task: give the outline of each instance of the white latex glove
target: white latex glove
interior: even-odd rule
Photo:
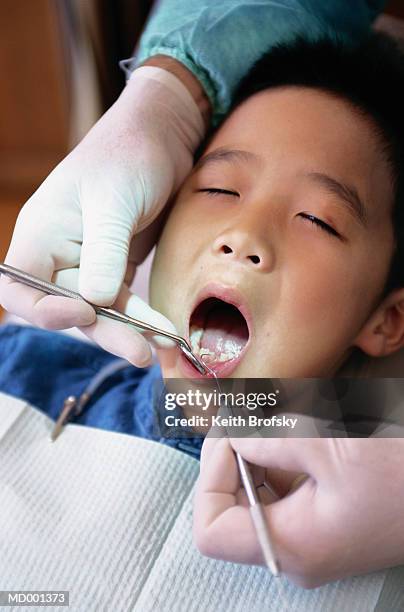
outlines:
[[[145,255],[136,257],[136,240],[131,238],[155,219],[192,168],[193,154],[205,131],[202,116],[192,96],[177,77],[162,68],[147,66],[135,70],[120,97],[79,144],[52,172],[24,206],[19,214],[6,261],[10,265],[80,292],[90,302],[123,310],[128,314],[174,332],[173,324],[129,291],[128,286],[133,278],[136,266]],[[129,326],[100,317],[96,318],[94,309],[85,303],[65,298],[49,296],[1,276],[0,297],[3,307],[35,325],[51,329],[61,329],[76,326],[105,349],[139,366],[148,365],[152,357],[150,345],[142,335]],[[173,341],[154,336],[158,347],[174,347]]]
[[[285,495],[281,500],[265,505],[266,514],[282,570],[298,585],[311,588],[345,577],[369,572],[404,563],[404,438],[335,438],[329,439],[291,438],[219,438],[207,437],[202,448],[201,469],[194,504],[194,536],[199,549],[206,555],[239,563],[260,564],[264,562],[252,523],[245,494],[241,486],[233,448],[253,464],[267,469],[266,479]],[[308,478],[286,495],[297,474],[307,474]]]

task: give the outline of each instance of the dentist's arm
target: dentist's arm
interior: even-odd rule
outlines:
[[[283,439],[269,438],[232,439],[224,438],[206,438],[202,449],[201,468],[194,504],[194,538],[201,552],[209,556],[239,563],[262,564],[263,560],[244,494],[241,488],[233,449],[238,451],[247,460],[270,471],[268,481],[274,483],[274,473],[284,496],[280,499],[264,507],[282,570],[298,585],[311,588],[349,576],[366,573],[404,563],[404,438],[348,438],[318,439],[296,438]],[[299,472],[310,477],[286,495],[290,484]]]
[[[136,234],[150,226],[192,167],[193,154],[205,131],[203,117],[196,98],[173,72],[154,66],[144,66],[134,71],[120,97],[69,155],[57,166],[24,206],[18,218],[6,260],[8,264],[78,291],[88,300],[99,305],[111,305],[136,318],[145,320],[161,328],[175,331],[170,321],[129,292],[128,286],[132,279],[137,265],[144,257]],[[147,365],[151,358],[150,346],[144,337],[133,328],[101,317],[96,319],[94,310],[84,302],[49,296],[3,277],[0,283],[0,301],[5,308],[34,324],[50,329],[58,329],[77,326],[105,349],[139,366]],[[156,336],[159,347],[173,346],[173,342]]]

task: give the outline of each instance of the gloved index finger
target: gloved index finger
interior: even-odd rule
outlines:
[[[38,289],[35,289],[5,275],[1,275],[0,286],[1,303],[5,309],[33,324],[50,329],[63,329],[77,325],[90,325],[96,317],[94,309],[84,301],[74,300],[70,298],[51,296]],[[53,265],[51,265],[51,258],[45,256],[40,262],[37,257],[32,257],[29,262],[23,254],[15,254],[10,250],[5,263],[41,279],[50,281],[53,273]]]
[[[112,186],[101,176],[96,179],[89,177],[82,188],[82,203],[83,241],[81,251],[79,277],[79,290],[82,295],[91,302],[100,306],[111,306],[117,298],[122,285],[127,267],[131,239],[136,227],[136,209],[134,198],[129,179],[117,178]]]

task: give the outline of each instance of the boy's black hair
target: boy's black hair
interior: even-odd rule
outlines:
[[[379,137],[381,148],[391,167],[394,197],[392,219],[395,237],[395,247],[388,275],[381,298],[385,297],[392,289],[404,286],[404,54],[395,41],[385,34],[373,32],[356,45],[337,39],[324,38],[312,41],[299,37],[289,43],[276,46],[260,58],[241,82],[235,94],[230,112],[250,96],[263,90],[279,86],[305,86],[323,90],[348,101],[363,115],[370,119]]]

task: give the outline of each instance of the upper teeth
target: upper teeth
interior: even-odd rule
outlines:
[[[235,358],[241,353],[242,347],[238,345],[232,340],[226,340],[223,345],[223,339],[219,339],[218,345],[217,347],[221,354],[218,354],[206,348],[201,348],[200,343],[204,330],[195,326],[191,326],[190,331],[190,339],[193,352],[208,362],[216,359],[221,362],[227,361]],[[224,351],[221,350],[224,348]]]

